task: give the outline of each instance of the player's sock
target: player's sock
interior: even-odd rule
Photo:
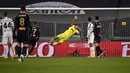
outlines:
[[[102,53],[102,49],[101,51],[100,46],[97,46],[96,48],[97,56],[98,56]]]
[[[100,54],[103,53],[99,45],[99,50]]]
[[[90,47],[90,56],[92,56],[90,57],[95,56],[95,52],[94,47]]]
[[[51,41],[49,42],[53,42],[56,38],[57,37],[53,37]]]
[[[99,46],[96,46],[96,51],[97,55],[95,56],[99,56],[100,52],[99,54]]]
[[[22,51],[22,55],[26,56],[27,47],[23,47]]]
[[[29,52],[28,56],[31,54],[34,48],[33,46]]]
[[[92,57],[95,57],[95,48],[93,47],[91,47],[92,55]]]
[[[18,57],[19,58],[20,58],[21,52],[21,47],[17,46],[16,46]]]
[[[52,46],[53,45],[58,45],[60,43],[56,42],[53,42]]]
[[[53,37],[51,41],[49,42],[54,43],[55,41],[56,40],[60,38],[56,37]]]
[[[9,50],[8,45],[4,45],[4,51],[5,57],[8,57],[8,52]]]
[[[11,43],[10,47],[13,53],[13,57],[14,57],[16,53],[15,52],[15,47],[14,49]]]

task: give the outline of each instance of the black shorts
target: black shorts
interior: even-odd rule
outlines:
[[[30,36],[28,41],[28,45],[32,45],[34,47],[36,44],[36,37]]]
[[[100,43],[101,37],[99,36],[95,36],[94,41],[94,43]]]
[[[17,32],[17,42],[27,44],[28,40],[28,32],[26,31],[20,31],[22,32]]]

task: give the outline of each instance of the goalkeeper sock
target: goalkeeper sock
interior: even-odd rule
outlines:
[[[52,46],[53,45],[57,45],[59,43],[57,42],[53,42]]]
[[[58,37],[53,37],[51,41],[49,42],[52,42]]]

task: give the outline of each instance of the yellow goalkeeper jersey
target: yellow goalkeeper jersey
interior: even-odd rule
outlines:
[[[60,39],[60,43],[61,43],[67,40],[75,34],[79,34],[79,32],[75,27],[75,25],[73,25],[69,27],[65,32],[58,35],[56,36]]]
[[[75,27],[75,25],[73,25],[70,27],[63,33],[65,38],[69,38],[73,36],[75,34],[79,34],[79,32]]]

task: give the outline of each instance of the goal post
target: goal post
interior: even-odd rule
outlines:
[[[104,7],[106,8],[45,8],[41,7],[43,8],[25,8],[28,10],[36,10],[34,9],[41,10],[130,10],[130,7],[123,7],[121,8],[122,7],[113,8],[115,7],[109,8]],[[16,8],[4,7],[2,8],[1,6],[0,10],[20,10],[20,8]]]

